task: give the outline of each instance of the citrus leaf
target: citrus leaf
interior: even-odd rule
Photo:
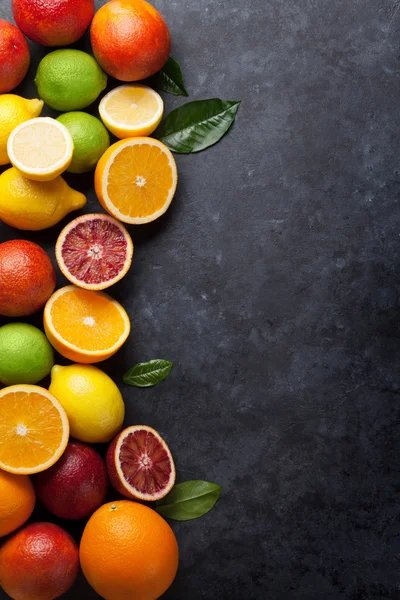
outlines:
[[[178,62],[170,56],[167,61],[162,70],[155,75],[154,84],[160,90],[174,95],[187,97],[189,95],[185,88],[182,71]]]
[[[227,132],[234,121],[241,101],[226,101],[218,99],[209,99],[189,102],[174,110],[163,120],[155,131],[153,136],[161,141],[176,153],[192,153],[201,151],[218,142]]]
[[[216,484],[199,480],[191,480],[176,485],[166,497],[156,502],[156,509],[158,513],[165,517],[179,521],[185,521],[198,518],[210,511],[214,506],[219,498],[221,493],[222,487]]]
[[[133,366],[123,377],[124,384],[125,383],[132,386],[141,387],[151,387],[164,380],[168,375],[172,369],[173,363],[160,359],[156,359],[143,363],[139,363]]]

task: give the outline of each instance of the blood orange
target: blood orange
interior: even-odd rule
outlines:
[[[175,467],[172,455],[166,443],[156,431],[148,426],[139,425],[129,427],[122,431],[111,443],[107,453],[107,467],[111,483],[116,490],[127,498],[145,501],[153,501],[161,499],[169,493],[174,485],[176,476]]]
[[[107,215],[101,214],[87,214],[77,218],[67,225],[60,234],[56,244],[56,256],[59,267],[67,279],[77,286],[91,290],[102,290],[111,286],[121,279],[126,274],[130,267],[134,250],[131,238],[125,227],[117,220]]]

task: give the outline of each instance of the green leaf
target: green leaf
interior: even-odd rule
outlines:
[[[156,359],[143,363],[139,363],[135,365],[123,376],[123,380],[126,384],[138,387],[151,387],[164,380],[168,375],[172,369],[173,363],[160,359]]]
[[[156,511],[164,517],[180,521],[185,521],[198,518],[210,511],[214,506],[219,498],[221,493],[222,487],[216,484],[198,480],[191,480],[176,485],[166,497],[156,502]]]
[[[218,142],[227,132],[234,121],[241,101],[226,101],[218,99],[209,99],[187,103],[174,110],[160,123],[153,136],[161,141],[176,153],[192,153],[201,151]]]
[[[163,91],[174,95],[187,97],[189,95],[185,88],[181,68],[178,62],[170,56],[167,61],[162,70],[155,75],[154,82],[155,87]]]

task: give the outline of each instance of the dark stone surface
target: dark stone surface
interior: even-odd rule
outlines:
[[[399,258],[400,6],[397,0],[201,0],[155,1],[167,19],[173,35],[173,55],[181,62],[191,98],[219,97],[244,100],[235,126],[219,145],[199,155],[177,157],[180,174],[179,192],[168,214],[153,225],[130,229],[137,249],[131,273],[110,292],[125,305],[132,319],[133,333],[121,353],[103,365],[120,385],[123,372],[137,361],[163,356],[176,364],[168,380],[154,389],[142,391],[121,386],[127,405],[127,424],[146,423],[162,432],[176,457],[179,480],[202,478],[223,484],[223,496],[214,510],[200,520],[173,524],[181,549],[180,571],[165,600],[363,600],[400,598],[400,512],[399,357]],[[20,236],[42,243],[51,253],[62,224],[45,233],[31,234],[0,227],[1,240]],[[92,188],[92,176],[68,179],[89,195],[88,211],[100,210]],[[44,50],[35,46],[30,74],[20,93],[34,96],[33,75]],[[97,597],[81,579],[65,599],[91,600]],[[1,0],[1,17],[10,18],[9,0]],[[166,100],[168,109],[184,102],[169,96]],[[72,528],[78,539],[79,525]]]

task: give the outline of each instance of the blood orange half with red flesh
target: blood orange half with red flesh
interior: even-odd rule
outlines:
[[[174,485],[176,476],[175,467],[172,455],[165,441],[155,430],[147,426],[139,425],[129,427],[122,431],[112,442],[107,453],[107,467],[111,483],[116,490],[127,498],[145,501],[153,501],[161,499],[169,493]]]
[[[78,217],[66,226],[60,234],[56,244],[56,256],[59,267],[67,279],[77,286],[91,290],[103,290],[113,285],[126,274],[130,267],[134,250],[131,238],[125,227],[118,221],[108,215],[100,214],[89,214]]]

